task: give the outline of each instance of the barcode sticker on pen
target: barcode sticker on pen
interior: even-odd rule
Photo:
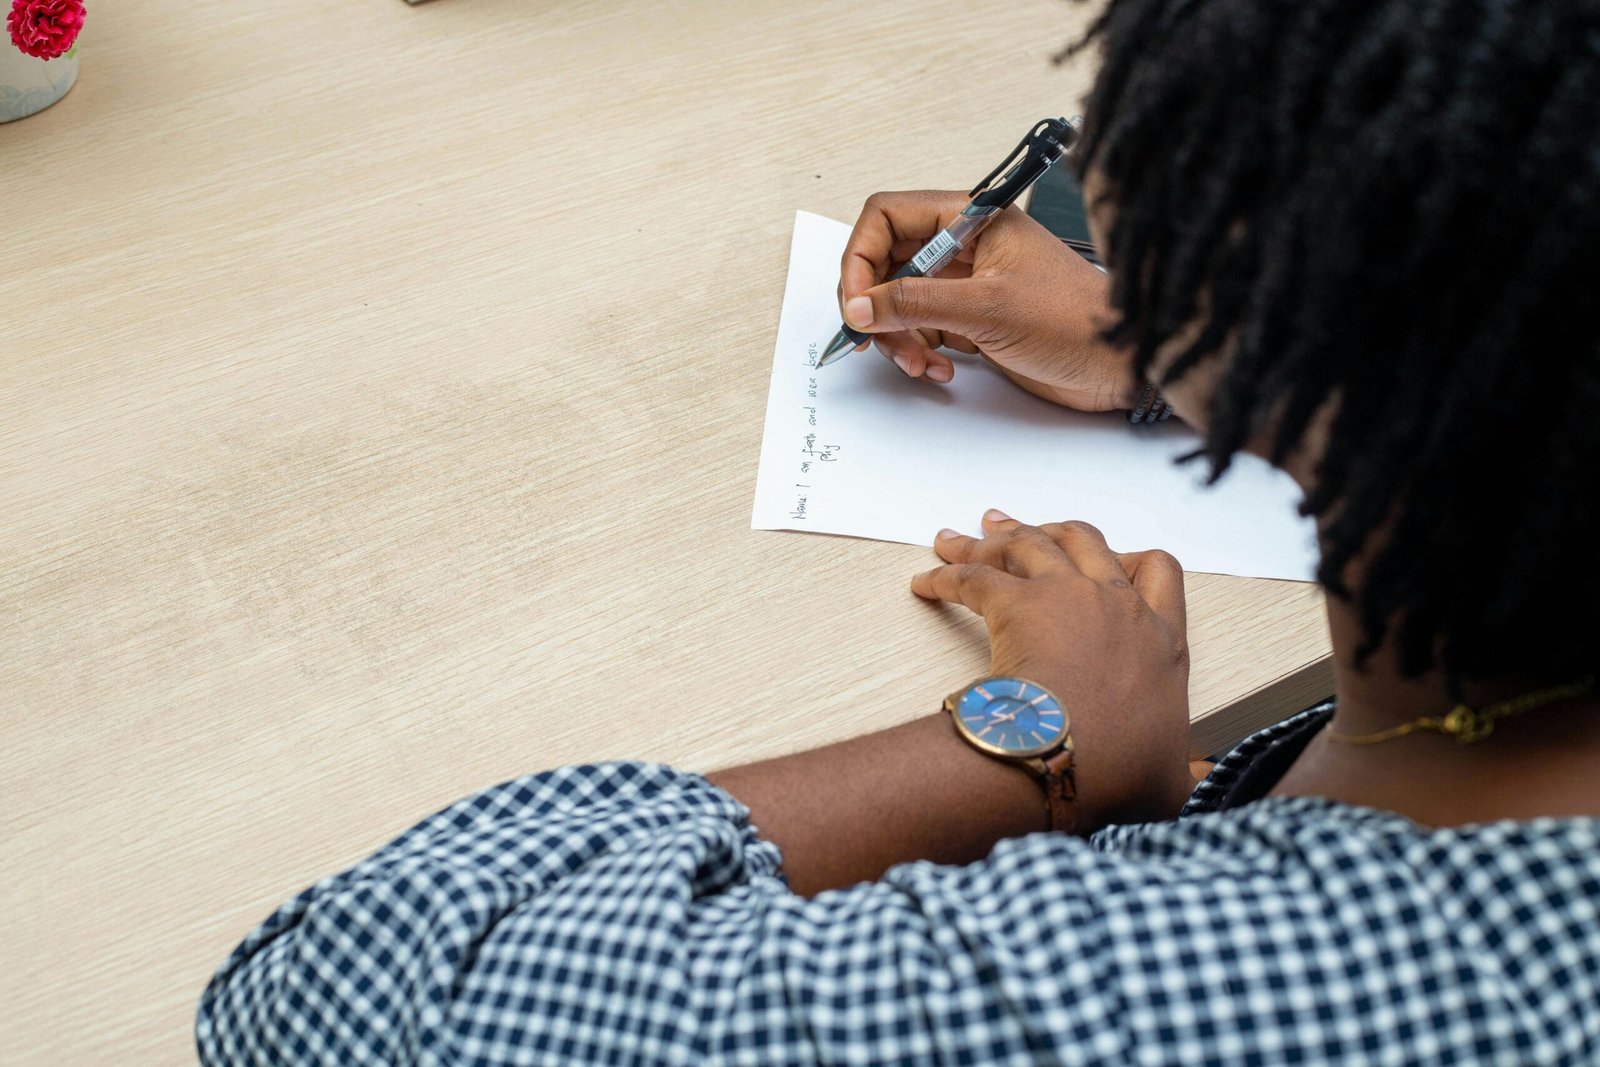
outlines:
[[[943,268],[958,250],[957,242],[947,231],[941,231],[911,262],[912,267],[923,275],[931,275]]]

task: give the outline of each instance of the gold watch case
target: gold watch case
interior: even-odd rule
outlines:
[[[950,716],[959,734],[976,749],[994,757],[1028,763],[1060,751],[1070,741],[1071,717],[1064,704],[1054,692],[1037,683],[1016,676],[988,676],[976,680],[948,695],[943,702],[943,708]],[[975,689],[984,700],[1017,699],[1032,690],[1044,693],[1061,712],[1062,724],[1055,734],[1040,744],[1024,748],[996,745],[978,736],[958,712],[962,699]],[[1012,686],[1020,686],[1016,698],[1001,691]]]

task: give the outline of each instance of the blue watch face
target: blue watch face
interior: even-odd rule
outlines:
[[[963,691],[954,713],[971,737],[995,752],[1014,755],[1034,755],[1048,750],[1060,741],[1067,725],[1066,713],[1056,699],[1041,687],[1021,679],[999,677],[984,679]]]

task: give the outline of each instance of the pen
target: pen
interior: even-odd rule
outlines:
[[[970,202],[950,224],[931,238],[915,256],[887,280],[936,275],[995,218],[1027,189],[1069,150],[1076,138],[1078,119],[1051,118],[1043,120],[1034,126],[1013,152],[969,193]],[[825,366],[841,358],[871,336],[843,324],[818,360],[817,367]]]

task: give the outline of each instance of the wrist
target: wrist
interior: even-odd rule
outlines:
[[[1115,348],[1107,342],[1097,339],[1103,350],[1102,363],[1107,369],[1112,399],[1111,410],[1130,411],[1137,406],[1146,387],[1146,383],[1134,370],[1131,351]]]
[[[947,714],[938,713],[828,746],[707,774],[707,780],[731,794],[750,810],[750,823],[780,848],[790,887],[801,896],[876,878],[894,864],[923,859],[947,865],[979,861],[1001,840],[1043,830],[1048,822],[1039,786],[1024,773],[972,750],[957,737]]]
[[[1187,763],[1186,722],[1172,733],[1179,738],[1177,746],[1129,744],[1119,724],[1099,717],[1081,716],[1074,721],[1074,765],[1078,799],[1078,835],[1085,836],[1112,825],[1166,821],[1176,817],[1194,786]],[[1172,752],[1171,758],[1157,758],[1157,752]]]
[[[1146,383],[1135,373],[1131,348],[1115,346],[1106,340],[1103,333],[1107,323],[1115,320],[1115,314],[1110,305],[1110,282],[1104,274],[1094,270],[1096,285],[1086,293],[1090,298],[1086,304],[1079,336],[1085,338],[1090,350],[1091,365],[1100,368],[1103,383],[1099,410],[1130,411],[1137,405]]]
[[[1150,729],[1131,729],[1123,717],[1103,714],[1104,703],[1062,671],[1030,669],[1025,665],[991,664],[989,679],[1003,679],[1045,691],[1065,713],[1064,731],[1057,746],[1046,751],[987,754],[987,747],[956,724],[950,709],[959,704],[968,723],[975,722],[968,700],[976,700],[967,689],[957,691],[943,716],[956,743],[975,757],[1009,770],[1014,779],[1031,785],[1033,803],[1041,806],[1046,816],[1040,830],[1053,827],[1083,838],[1111,825],[1163,821],[1176,817],[1194,786],[1187,764],[1187,716],[1181,697],[1169,703],[1159,691],[1115,700],[1115,707],[1147,705],[1171,709],[1170,713],[1151,715]],[[1069,775],[1069,801],[1064,809],[1057,798],[1052,818],[1050,792],[1060,771]],[[1006,749],[1010,743],[1002,731],[981,739]],[[1049,720],[1041,718],[1028,728],[1049,730]],[[1070,750],[1070,758],[1061,760],[1062,747]],[[979,696],[990,696],[972,684]]]
[[[990,798],[992,824],[983,837],[993,841],[1048,830],[1049,813],[1039,782],[1025,767],[986,755],[974,748],[963,739],[948,712],[941,711],[923,721],[926,728],[936,733],[948,752],[947,767],[967,784],[967,789]]]

